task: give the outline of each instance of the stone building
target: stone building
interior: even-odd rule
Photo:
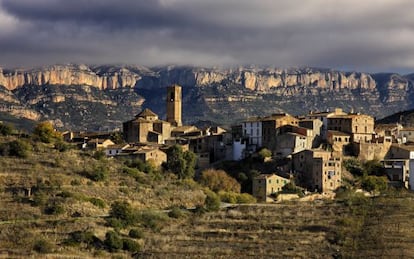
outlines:
[[[252,195],[259,201],[268,201],[268,197],[272,194],[282,191],[283,186],[290,182],[290,180],[286,178],[279,176],[275,174],[263,174],[254,178],[252,184]]]
[[[182,90],[180,86],[178,85],[174,85],[167,87],[167,101],[166,99],[167,107],[167,116],[166,120],[172,125],[176,127],[181,126],[182,124]]]
[[[345,115],[337,115],[328,117],[328,130],[338,131],[350,134],[352,138],[352,142],[370,142],[375,134],[374,129],[374,118],[368,115],[356,113],[352,113]]]
[[[331,117],[336,116],[347,115],[342,109],[338,108],[337,108],[333,110],[335,111],[318,112],[312,111],[309,114],[304,117],[307,119],[317,119],[321,121],[322,123],[321,129],[320,130],[320,134],[322,138],[322,139],[326,139],[327,135],[328,127],[328,118]]]
[[[323,193],[331,192],[341,186],[342,182],[342,162],[340,157],[334,157],[330,151],[320,150],[312,149],[314,150],[305,150],[292,155],[292,168],[294,173],[301,185],[302,185],[310,190],[316,190]]]
[[[283,126],[288,125],[298,126],[299,121],[300,120],[288,114],[284,113],[279,113],[281,114],[274,114],[270,116],[266,117],[261,120],[262,122],[262,133],[261,131],[263,146],[273,150],[275,148],[277,135],[281,134],[279,129]]]
[[[154,143],[163,144],[165,140],[169,138],[171,134],[171,123],[161,120],[159,120],[158,115],[153,112],[149,109],[145,109],[137,115],[134,119],[123,123],[123,128],[124,138],[126,142],[131,143]]]

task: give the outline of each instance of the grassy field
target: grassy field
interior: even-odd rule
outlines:
[[[203,187],[191,180],[179,180],[175,177],[155,170],[145,173],[135,168],[127,167],[123,161],[98,157],[92,153],[71,149],[61,152],[53,148],[53,144],[40,144],[27,139],[31,148],[26,158],[0,156],[0,258],[128,258],[132,257],[143,258],[362,258],[414,258],[414,228],[412,222],[414,214],[414,197],[410,192],[389,190],[385,195],[367,198],[348,191],[335,200],[307,202],[289,202],[277,204],[253,204],[235,205],[215,211],[207,211],[203,208],[205,196]],[[113,205],[117,202],[125,202],[127,212],[114,212]],[[3,137],[1,143],[13,141],[15,137]]]

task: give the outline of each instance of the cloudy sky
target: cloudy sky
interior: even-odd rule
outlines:
[[[59,63],[109,64],[114,63],[137,64],[149,66],[168,64],[183,64],[205,66],[220,66],[254,64],[280,67],[309,66],[372,72],[389,71],[405,73],[414,71],[414,1],[409,0],[207,0],[0,0],[0,67],[29,67]]]

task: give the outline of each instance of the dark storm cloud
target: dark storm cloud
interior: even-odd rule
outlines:
[[[410,43],[414,40],[414,21],[411,17],[414,6],[411,0],[363,0],[315,0],[309,1],[295,0],[285,1],[264,0],[258,1],[236,0],[150,0],[70,0],[0,0],[0,48],[5,51],[0,52],[0,65],[27,65],[72,62],[95,63],[132,63],[150,65],[170,63],[203,65],[264,64],[279,66],[318,66],[372,71],[377,70],[414,69],[414,50]]]

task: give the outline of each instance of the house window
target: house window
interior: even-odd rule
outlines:
[[[268,182],[271,183],[271,179],[270,178]]]

